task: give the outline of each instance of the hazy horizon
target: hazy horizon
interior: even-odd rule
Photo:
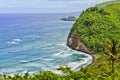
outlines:
[[[99,3],[104,2],[109,0],[73,0],[75,1],[71,0],[58,0],[60,1],[52,0],[36,1],[38,0],[34,1],[36,0],[18,0],[20,1],[16,0],[0,0],[0,13],[64,13],[77,12],[81,11],[81,9],[91,6],[95,6],[95,3]]]

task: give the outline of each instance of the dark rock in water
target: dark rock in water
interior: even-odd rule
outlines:
[[[72,16],[70,16],[66,19],[69,21],[75,21],[76,19],[76,17]]]
[[[64,18],[60,18],[62,19],[60,20],[67,21],[67,18],[63,17]]]
[[[76,17],[72,16],[68,16],[68,18],[63,17],[62,19],[61,17],[61,20],[66,21],[75,21],[76,19]]]

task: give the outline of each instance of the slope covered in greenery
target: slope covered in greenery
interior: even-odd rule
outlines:
[[[60,75],[53,73],[49,71],[43,72],[38,73],[31,76],[27,73],[26,73],[23,75],[19,75],[9,76],[3,75],[3,79],[2,77],[0,80],[120,80],[120,59],[119,55],[120,51],[119,52],[120,48],[119,42],[120,38],[120,3],[113,3],[115,4],[110,4],[104,7],[93,7],[88,9],[82,13],[73,26],[73,27],[71,30],[70,35],[74,32],[79,38],[83,40],[86,45],[94,49],[95,53],[96,53],[97,57],[94,63],[76,72],[71,71],[70,68],[59,68],[60,71],[61,69],[64,73],[64,75]],[[112,61],[115,61],[114,68],[114,72],[112,72]],[[114,54],[113,55],[109,54],[105,54],[110,52]],[[112,41],[113,39],[117,40],[116,42]],[[116,46],[114,45],[119,44]],[[116,55],[117,52],[117,57]]]
[[[83,42],[86,43],[87,46],[93,49],[94,49],[95,53],[97,52],[101,52],[104,51],[103,44],[104,40],[105,41],[109,43],[111,43],[111,40],[114,39],[119,40],[120,38],[120,3],[113,3],[115,4],[110,4],[104,7],[96,7],[88,8],[86,11],[82,12],[82,13],[73,26],[73,28],[72,28],[70,33],[73,33],[73,31],[75,35],[79,36],[80,40],[81,38]]]

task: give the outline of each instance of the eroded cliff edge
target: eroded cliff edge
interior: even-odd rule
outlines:
[[[100,54],[98,53],[104,53],[102,54],[106,53],[106,49],[104,47],[104,43],[111,44],[111,41],[115,39],[115,40],[119,40],[120,38],[120,10],[119,6],[120,8],[120,3],[115,3],[113,4],[109,4],[105,6],[101,7],[96,6],[94,7],[89,8],[82,12],[80,16],[75,22],[72,27],[68,36],[67,43],[68,46],[73,49],[76,50],[90,54],[94,57],[95,54],[92,53]]]
[[[67,41],[67,46],[75,50],[83,52],[90,54],[93,54],[95,52],[87,46],[82,40],[83,39],[80,39],[76,34],[75,36],[74,32],[70,34],[69,35]]]

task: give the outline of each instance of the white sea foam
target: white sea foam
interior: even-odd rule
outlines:
[[[22,60],[19,62],[24,63],[31,63],[41,60],[39,59],[31,59],[29,60]]]
[[[23,40],[19,38],[18,38],[12,40],[18,42],[21,41]]]
[[[82,67],[85,67],[86,66],[92,62],[91,59],[91,57],[86,57],[88,58],[85,58],[79,61],[72,62],[68,62],[68,63],[60,66],[65,67],[66,67],[66,65],[72,69],[70,70],[77,71]],[[59,69],[59,66],[56,66],[56,69],[50,69],[50,71],[54,72],[55,73],[60,75],[64,75],[65,74],[61,71],[57,70],[58,67]]]
[[[73,71],[78,71],[81,67],[86,67],[88,65],[92,63],[92,56],[90,56],[89,54],[86,54],[81,52],[83,54],[86,56],[86,58],[80,58],[80,61],[75,61],[75,62],[67,62],[67,64],[60,65],[64,67],[67,65],[68,67],[70,67],[72,71],[73,70]],[[58,70],[50,70],[57,74],[63,75],[63,73],[61,71],[58,71]],[[73,54],[78,54],[78,53],[73,53]],[[57,68],[60,66],[56,67]],[[79,54],[81,54],[79,53]],[[75,51],[76,52],[76,51]],[[60,53],[59,53],[60,54]]]
[[[59,52],[57,53],[52,55],[57,56],[58,56],[62,53],[64,52]]]
[[[9,44],[18,44],[14,41],[10,41],[12,42],[6,42]]]
[[[24,66],[29,67],[40,67],[42,65],[38,63],[33,63],[35,62],[31,63],[24,64]]]
[[[22,46],[13,47],[8,49],[4,49],[7,51],[11,51],[16,52],[25,50],[32,49],[34,47],[35,48],[39,48],[39,44],[40,45],[42,44],[38,42],[33,42],[33,43],[21,45]],[[10,41],[10,43],[11,43],[11,42]],[[16,44],[17,44],[17,43],[16,42]]]
[[[56,47],[44,47],[41,49],[46,50],[50,49],[51,50],[55,48]]]
[[[21,73],[22,74],[23,74],[29,71],[26,70]]]
[[[51,49],[55,48],[53,43],[44,43],[44,45],[43,45],[39,48],[46,49]]]
[[[85,58],[82,58],[82,61],[70,62],[69,61],[68,65],[72,70],[77,71],[82,67],[86,67],[88,65],[92,63],[92,57],[90,55]]]
[[[71,55],[73,55],[68,53],[61,51],[55,54],[53,54],[53,56],[58,57],[64,57],[62,58],[67,57]]]
[[[22,64],[23,63],[29,62],[26,60],[21,60]]]
[[[75,71],[81,68],[79,67],[82,67],[82,64],[86,62],[77,61],[75,62],[69,62],[68,65],[71,69]]]
[[[0,70],[0,72],[10,74],[12,74],[16,72],[16,69],[10,68],[4,68]],[[8,73],[8,71],[9,71],[9,72]]]
[[[12,41],[7,42],[7,43],[12,45],[13,43],[13,45],[18,44],[16,43],[22,41],[22,39],[16,38],[17,39],[13,39]]]
[[[66,46],[66,42],[61,42],[56,45],[65,46]]]
[[[92,63],[92,56],[89,55],[87,58],[82,58],[86,61],[86,65],[83,66],[85,67],[90,64]]]
[[[48,61],[52,61],[56,59],[44,58],[39,59],[41,60]]]
[[[49,70],[55,73],[56,74],[63,75],[64,73],[62,71],[58,70]]]
[[[66,42],[61,42],[56,45],[66,48],[67,50],[71,50],[66,44]]]

